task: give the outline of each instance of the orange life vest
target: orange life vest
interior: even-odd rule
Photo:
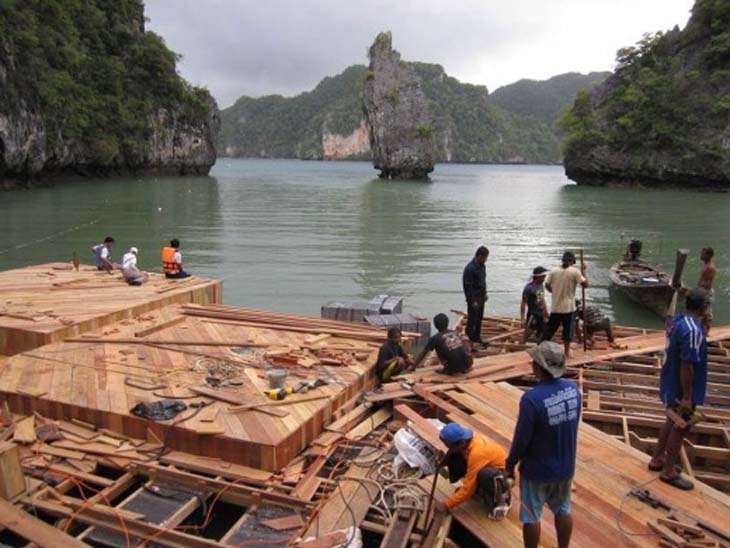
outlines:
[[[175,248],[169,247],[164,247],[162,250],[162,269],[165,274],[177,274],[181,269],[181,265],[173,261],[174,256],[177,251]]]

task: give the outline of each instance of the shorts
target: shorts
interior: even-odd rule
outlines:
[[[710,289],[707,294],[706,302],[706,306],[703,315],[703,319],[708,323],[712,323],[714,317],[713,313],[714,297],[714,290]]]
[[[535,482],[522,477],[520,479],[520,495],[521,499],[520,518],[521,523],[540,523],[543,507],[546,502],[555,516],[570,514],[571,506],[571,494],[572,478],[553,482]]]
[[[528,313],[526,322],[527,328],[533,330],[542,331],[545,325],[544,318],[542,314],[538,314]]]

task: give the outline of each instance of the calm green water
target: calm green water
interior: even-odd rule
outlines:
[[[482,242],[491,249],[488,265],[489,313],[518,315],[521,290],[534,265],[554,266],[565,248],[584,247],[592,285],[588,296],[624,324],[660,326],[653,316],[608,290],[608,270],[632,236],[644,240],[644,256],[673,268],[674,249],[681,246],[692,249],[684,280],[694,285],[699,270],[698,251],[704,244],[715,247],[718,268],[716,322],[730,324],[730,233],[727,228],[730,202],[728,195],[686,192],[580,188],[567,181],[561,167],[513,166],[439,165],[430,183],[379,181],[369,164],[220,159],[208,178],[112,179],[64,183],[50,188],[0,194],[0,270],[42,262],[70,260],[74,250],[91,263],[90,246],[109,234],[118,240],[113,255],[117,260],[130,245],[139,246],[141,268],[159,271],[159,249],[173,236],[181,240],[185,267],[194,274],[224,279],[225,303],[315,315],[326,300],[366,300],[379,293],[405,295],[407,310],[430,315],[464,306],[460,283],[462,268]]]

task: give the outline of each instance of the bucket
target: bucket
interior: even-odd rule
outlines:
[[[285,386],[287,375],[287,370],[283,368],[271,368],[266,371],[266,375],[268,379],[270,388],[275,389],[284,388]]]

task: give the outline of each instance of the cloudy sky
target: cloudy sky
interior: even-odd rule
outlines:
[[[394,46],[404,59],[438,63],[461,81],[486,85],[490,91],[521,78],[544,79],[567,71],[613,70],[616,50],[639,40],[644,32],[685,26],[693,0],[253,0],[146,0],[147,27],[163,36],[170,48],[184,56],[178,70],[192,84],[207,86],[222,108],[229,106],[241,95],[258,96],[275,93],[290,96],[313,88],[323,77],[337,74],[353,63],[367,63],[366,50],[380,30],[392,30]]]

